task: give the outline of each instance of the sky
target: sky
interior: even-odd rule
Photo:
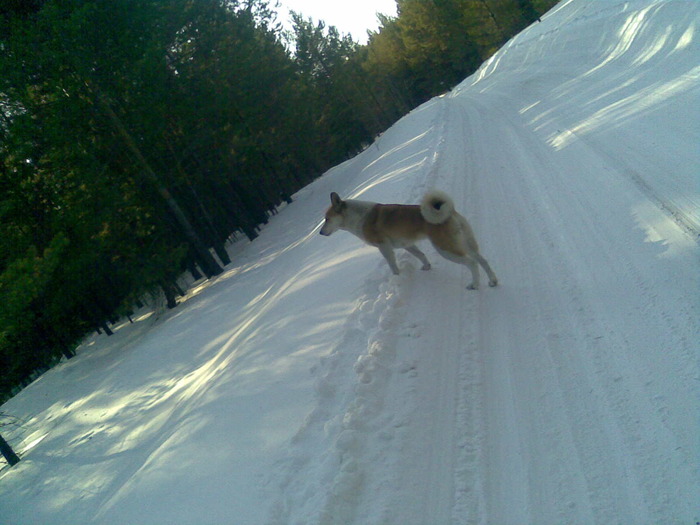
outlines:
[[[364,44],[367,40],[367,30],[376,30],[379,26],[376,13],[380,13],[392,16],[396,16],[396,5],[395,0],[280,0],[281,5],[279,18],[285,27],[291,28],[291,22],[288,14],[290,10],[302,13],[306,17],[311,17],[316,21],[323,20],[328,25],[335,25],[342,34],[351,34],[354,40]]]

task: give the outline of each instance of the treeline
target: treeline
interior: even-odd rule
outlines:
[[[362,46],[332,28],[295,14],[293,35],[283,33],[267,0],[6,0],[0,4],[0,400],[37,369],[46,368],[62,356],[70,357],[83,335],[128,313],[146,294],[160,289],[173,307],[177,293],[176,278],[185,270],[212,277],[229,261],[223,245],[237,231],[253,239],[271,211],[327,169],[359,151],[407,111],[461,81],[514,34],[537,19],[555,0],[397,0],[398,17],[381,17],[381,28]]]

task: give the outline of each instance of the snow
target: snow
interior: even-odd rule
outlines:
[[[233,246],[234,260],[217,280],[196,283],[177,310],[140,313],[134,324],[123,323],[113,337],[93,336],[84,343],[75,359],[57,366],[1,408],[23,424],[2,431],[23,457],[17,466],[0,470],[0,524],[387,524],[693,524],[700,521],[698,430],[700,400],[698,282],[700,215],[700,48],[698,41],[700,2],[643,0],[599,2],[564,0],[549,14],[509,42],[477,72],[452,91],[417,108],[356,157],[335,168],[297,194],[253,242]],[[399,255],[400,276],[393,276],[379,253],[343,231],[325,239],[317,234],[330,194],[387,202],[415,202],[433,186],[448,191],[473,226],[483,252],[498,274],[500,286],[468,292],[469,270],[441,259],[428,244],[425,249],[434,269],[423,273],[410,255]]]

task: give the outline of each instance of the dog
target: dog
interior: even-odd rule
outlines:
[[[478,289],[480,284],[479,264],[489,276],[489,286],[497,286],[498,280],[486,259],[480,255],[478,245],[472,230],[466,219],[456,211],[452,199],[443,191],[431,190],[424,196],[420,205],[384,204],[355,200],[342,200],[336,192],[330,193],[331,205],[326,212],[325,221],[320,231],[320,235],[329,236],[340,229],[350,232],[368,244],[379,249],[395,275],[399,274],[394,251],[402,247],[422,262],[422,270],[430,270],[431,266],[424,253],[415,245],[417,241],[428,238],[439,254],[446,259],[466,266],[471,270],[472,282],[467,288],[474,290]]]

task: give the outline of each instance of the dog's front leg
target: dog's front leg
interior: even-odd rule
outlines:
[[[396,260],[394,251],[392,247],[385,244],[377,246],[389,265],[394,275],[399,275],[399,270]]]
[[[420,249],[415,246],[410,246],[404,249],[417,258],[423,263],[422,270],[425,271],[430,270],[431,266],[424,253]]]

